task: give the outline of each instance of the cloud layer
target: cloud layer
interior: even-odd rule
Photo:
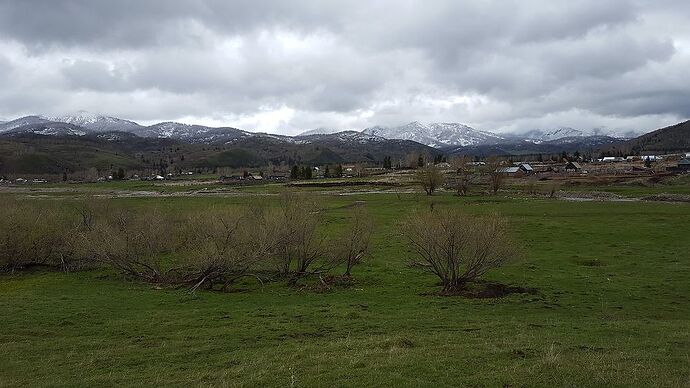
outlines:
[[[85,109],[143,122],[175,120],[291,134],[318,127],[345,129],[381,125],[396,125],[411,121],[459,121],[484,130],[516,131],[557,126],[647,130],[690,118],[690,26],[690,5],[685,1],[618,1],[584,0],[573,2],[522,0],[433,1],[362,1],[340,2],[308,1],[207,1],[197,0],[121,1],[95,0],[69,1],[0,1],[0,119],[35,113],[58,114]]]

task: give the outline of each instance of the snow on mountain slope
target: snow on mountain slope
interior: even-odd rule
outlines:
[[[452,146],[466,146],[500,142],[506,139],[502,136],[492,133],[478,130],[462,124],[456,123],[439,123],[423,124],[417,121],[398,127],[384,127],[378,126],[365,129],[363,133],[374,135],[389,139],[393,139],[412,140],[433,147],[438,148]]]
[[[167,138],[198,142],[210,142],[222,140],[228,141],[248,136],[247,132],[235,128],[227,127],[218,128],[172,122],[163,122],[140,129],[140,135],[146,137]]]
[[[295,137],[302,143],[311,143],[317,141],[333,141],[333,140],[341,142],[356,142],[362,144],[386,141],[387,139],[377,135],[363,132],[353,131],[342,131],[328,134],[317,134],[299,135]]]
[[[135,133],[143,128],[142,126],[132,121],[117,118],[103,115],[95,114],[85,111],[79,111],[75,113],[61,116],[41,116],[45,119],[56,122],[61,122],[80,126],[94,132],[103,132],[116,131],[131,132]]]
[[[318,128],[302,132],[296,136],[298,137],[313,135],[317,135],[332,134],[340,132],[342,132],[341,130],[330,128],[325,128],[321,127],[323,128]]]
[[[547,129],[548,130],[539,129],[531,130],[520,135],[528,141],[535,143],[555,141],[561,139],[571,139],[570,142],[574,139],[588,137],[604,137],[622,139],[634,138],[642,134],[644,132],[634,131],[623,131],[599,128],[588,130],[581,130],[568,127],[557,127],[559,128]]]
[[[11,130],[29,125],[42,124],[50,123],[51,121],[47,119],[43,118],[39,116],[26,116],[17,119],[0,124],[0,133],[5,132],[11,131]]]
[[[88,133],[82,127],[71,124],[59,122],[37,122],[15,127],[3,133],[6,135],[11,135],[32,134],[50,136],[83,136]]]

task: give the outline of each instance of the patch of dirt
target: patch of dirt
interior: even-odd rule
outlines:
[[[690,203],[690,195],[678,194],[673,194],[664,193],[660,194],[652,195],[641,198],[643,199],[641,200],[648,201],[674,202]]]
[[[594,191],[572,192],[561,191],[556,194],[559,199],[574,201],[611,201],[622,202],[635,201],[636,199],[624,197],[614,193]]]
[[[533,295],[538,293],[537,289],[503,284],[501,283],[485,281],[475,281],[467,284],[463,289],[451,291],[443,291],[436,293],[436,295],[447,296],[460,296],[471,299],[486,299],[501,298],[513,294],[531,294]]]

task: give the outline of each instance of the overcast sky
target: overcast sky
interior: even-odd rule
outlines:
[[[381,125],[399,125],[415,120],[426,122],[461,122],[482,130],[513,131],[561,126],[649,131],[690,117],[690,1],[534,0],[307,1],[97,0],[0,0],[0,118],[10,119],[29,114],[62,114],[84,109],[146,123],[170,120],[291,134],[318,127],[345,129]]]

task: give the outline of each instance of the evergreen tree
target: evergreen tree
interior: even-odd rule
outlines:
[[[293,165],[293,166],[291,169],[290,178],[293,179],[299,179],[299,177],[300,173],[299,168],[297,165]]]
[[[385,156],[383,160],[383,168],[386,169],[391,169],[392,167],[391,157],[389,156]]]
[[[303,171],[303,179],[312,179],[312,168],[309,166],[305,166],[302,171]]]

